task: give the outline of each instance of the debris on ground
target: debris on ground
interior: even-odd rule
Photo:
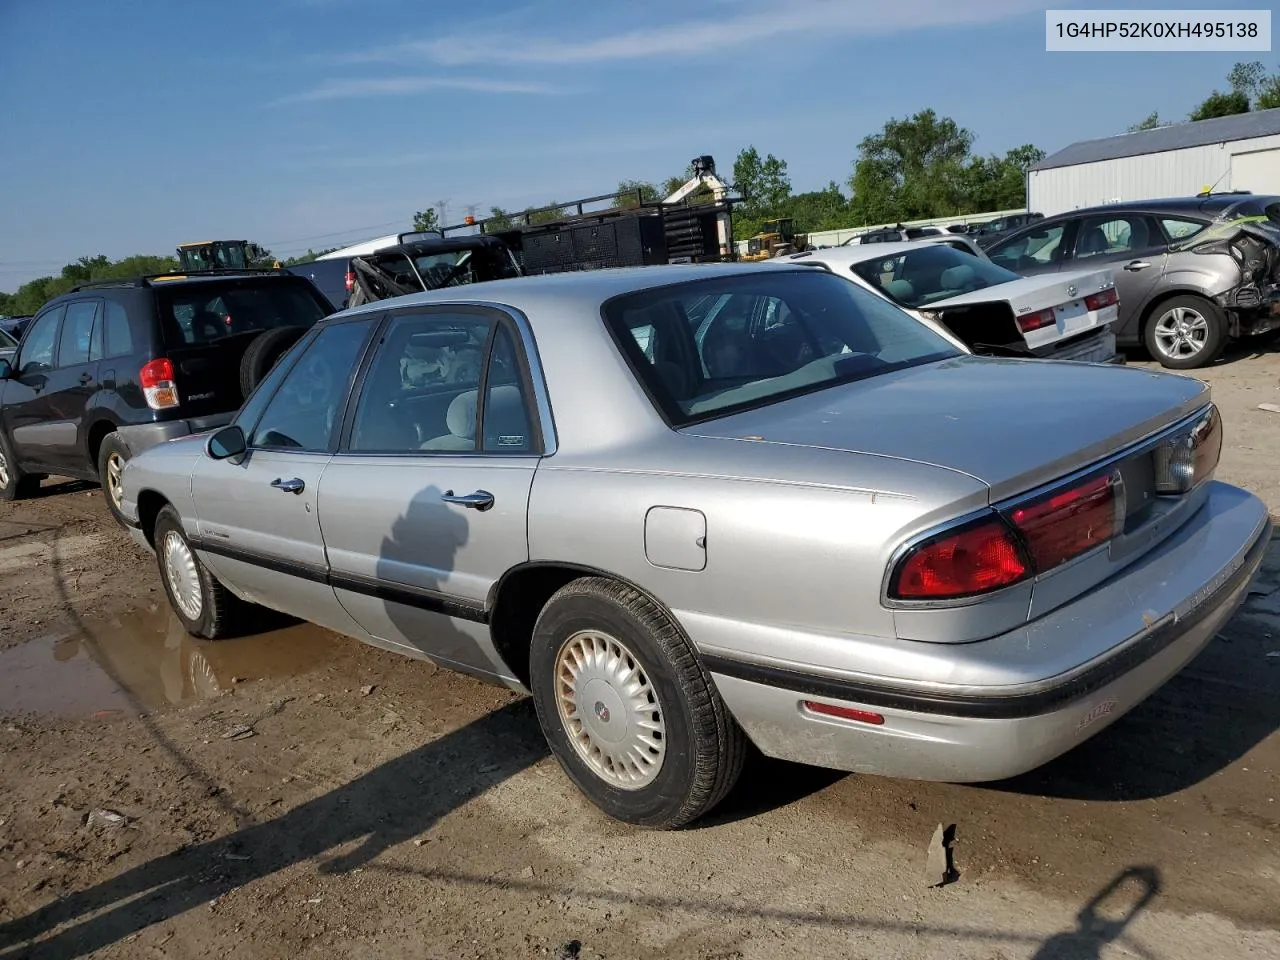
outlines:
[[[89,813],[86,820],[87,825],[91,826],[96,825],[100,825],[110,827],[118,827],[127,823],[127,818],[119,812],[107,809],[98,809]]]
[[[225,740],[243,740],[253,736],[257,733],[252,726],[242,724],[231,727],[220,736]]]
[[[374,691],[375,687],[374,685],[365,685],[360,688],[360,696],[368,696]]]
[[[955,881],[959,875],[954,867],[953,854],[953,847],[956,828],[954,824],[946,827],[939,823],[928,846],[924,878],[926,887],[939,887]]]
[[[1280,413],[1280,405],[1269,403],[1259,403],[1256,409],[1274,413]]]
[[[525,866],[521,871],[520,876],[524,879],[530,879],[535,876],[535,872],[533,866]]]
[[[578,960],[580,955],[582,946],[581,941],[577,940],[571,940],[564,944],[561,948],[559,955],[559,960]]]

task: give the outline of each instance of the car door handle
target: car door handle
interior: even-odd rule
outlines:
[[[1141,260],[1135,260],[1125,265],[1123,269],[1133,272],[1139,271],[1148,267],[1151,265],[1149,262]]]
[[[271,482],[271,486],[284,492],[290,493],[299,494],[303,491],[305,486],[304,481],[298,478],[294,478],[286,480],[278,478]]]
[[[493,506],[495,498],[493,494],[483,490],[478,490],[470,494],[460,495],[455,495],[451,489],[440,496],[443,501],[460,505],[470,509],[481,511],[486,510]]]
[[[86,385],[91,382],[93,378],[92,374],[86,372],[81,374],[79,378],[79,383],[82,385]]]

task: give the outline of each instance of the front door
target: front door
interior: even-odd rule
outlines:
[[[489,593],[506,570],[528,559],[527,508],[532,481],[541,451],[528,377],[510,319],[486,310],[439,309],[408,312],[392,317],[375,351],[344,442],[321,479],[320,521],[337,596],[356,621],[385,645],[424,655],[457,669],[504,678],[511,674],[494,649],[484,618]]]
[[[72,301],[67,307],[59,338],[55,369],[50,374],[46,389],[50,406],[50,466],[66,470],[71,475],[95,474],[97,465],[91,462],[85,418],[86,409],[98,387],[97,377],[98,359],[102,351],[93,347],[103,311],[100,298]]]
[[[249,450],[238,462],[201,458],[192,474],[192,493],[197,515],[195,535],[202,558],[236,593],[252,601],[350,635],[361,632],[338,603],[328,582],[328,564],[319,524],[318,500],[322,477],[329,462],[349,387],[372,320],[327,325],[302,349],[254,424],[244,424]]]
[[[14,375],[3,383],[3,404],[0,411],[18,463],[47,469],[52,466],[58,446],[59,428],[56,422],[52,400],[52,379],[55,373],[55,359],[61,322],[66,310],[63,304],[36,316],[26,331],[13,365]]]

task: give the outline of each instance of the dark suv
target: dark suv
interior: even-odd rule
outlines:
[[[15,357],[0,360],[0,499],[11,500],[30,494],[47,474],[102,481],[109,509],[119,519],[119,479],[126,459],[162,441],[215,428],[229,422],[243,399],[281,354],[332,308],[309,280],[281,271],[214,271],[198,274],[104,281],[83,285],[47,303],[25,328]]]
[[[1001,237],[986,250],[991,261],[1026,276],[1095,267],[1112,268],[1119,297],[1119,317],[1115,329],[1119,346],[1144,346],[1159,363],[1172,369],[1192,369],[1213,363],[1231,338],[1265,333],[1280,327],[1280,197],[1233,193],[1118,203],[1067,212],[1042,219]]]

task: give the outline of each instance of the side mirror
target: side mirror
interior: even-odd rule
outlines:
[[[0,359],[0,381],[9,379],[13,377],[14,371],[11,362],[7,359]]]
[[[206,452],[209,457],[216,460],[224,460],[239,456],[245,453],[247,446],[246,438],[242,429],[236,425],[230,425],[219,430],[210,437],[206,446]]]

